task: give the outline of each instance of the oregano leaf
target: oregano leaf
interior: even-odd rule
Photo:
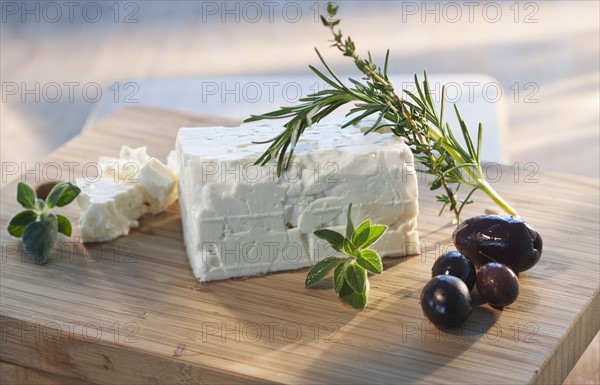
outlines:
[[[345,272],[350,262],[350,259],[346,259],[345,261],[337,266],[334,272],[334,289],[336,293],[339,293],[345,281]]]
[[[350,203],[347,212],[347,218],[346,237],[347,239],[351,240],[354,232],[354,227],[352,222],[351,215],[352,203]]]
[[[65,182],[57,184],[53,187],[46,200],[47,207],[62,207],[70,203],[78,196],[81,191],[79,187],[69,182]]]
[[[345,258],[333,257],[328,257],[320,261],[311,268],[306,278],[305,283],[306,288],[313,286],[319,282],[334,268],[345,260]]]
[[[36,212],[32,210],[25,210],[20,212],[11,218],[8,225],[8,230],[9,234],[17,238],[21,238],[27,226],[36,221],[38,216]]]
[[[57,219],[57,226],[58,232],[62,233],[68,237],[70,237],[72,233],[72,225],[69,219],[62,215],[58,214],[56,215]]]
[[[56,241],[58,225],[56,216],[52,214],[41,216],[40,221],[34,222],[27,226],[23,234],[22,243],[25,250],[37,264],[42,264],[46,263]]]
[[[377,241],[385,232],[387,230],[387,226],[383,225],[374,225],[370,227],[370,230],[369,235],[367,241],[361,246],[365,248],[371,245]]]
[[[356,263],[358,264],[368,271],[375,274],[381,274],[383,270],[382,262],[381,259],[376,251],[369,249],[365,249],[360,251],[360,256],[356,259]]]
[[[367,275],[365,269],[354,263],[350,263],[345,271],[345,280],[348,285],[357,293],[362,293],[366,285]]]
[[[35,192],[32,187],[27,184],[23,182],[19,182],[17,186],[17,200],[23,207],[27,209],[34,210],[36,207],[35,202],[36,204],[36,196]]]
[[[352,237],[352,241],[356,248],[360,249],[364,243],[368,240],[371,224],[371,220],[366,220],[359,225],[354,232]]]
[[[344,239],[344,241],[343,248],[345,253],[349,255],[353,255],[356,250],[356,249],[352,242],[348,239]]]
[[[343,302],[352,307],[359,310],[363,310],[366,306],[367,302],[367,295],[366,290],[360,293],[355,292],[345,281],[339,293],[339,297]]]
[[[342,251],[344,246],[344,241],[345,239],[343,235],[331,230],[325,229],[321,229],[314,231],[314,235],[321,239],[326,241],[334,250],[338,251]]]

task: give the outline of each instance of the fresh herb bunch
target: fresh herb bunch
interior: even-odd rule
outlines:
[[[319,282],[335,268],[333,279],[334,288],[342,301],[356,309],[364,309],[367,305],[369,285],[367,271],[376,274],[381,274],[383,270],[381,259],[376,251],[368,248],[380,238],[387,230],[387,226],[381,225],[372,225],[370,220],[364,221],[355,229],[351,219],[351,210],[352,204],[350,204],[347,213],[347,219],[346,236],[331,230],[321,229],[315,231],[314,235],[326,241],[336,251],[346,253],[345,257],[332,256],[324,259],[313,266],[308,273],[305,283],[306,288],[312,287]]]
[[[52,207],[63,207],[72,202],[79,194],[81,190],[69,182],[59,183],[52,188],[45,201],[37,197],[32,187],[25,183],[19,182],[17,190],[17,200],[25,209],[12,217],[8,225],[8,233],[17,238],[22,238],[23,247],[35,262],[40,265],[46,263],[56,241],[58,232],[71,237],[72,227],[70,220],[65,216],[51,212]]]
[[[443,204],[439,214],[443,213],[446,207],[454,214],[458,223],[463,209],[475,191],[480,189],[509,214],[517,217],[516,212],[486,181],[480,160],[481,150],[482,126],[480,122],[476,143],[472,138],[455,104],[454,110],[458,118],[466,149],[458,142],[448,123],[444,121],[445,103],[445,87],[442,87],[442,98],[439,113],[434,106],[426,72],[422,84],[415,74],[416,94],[404,89],[410,100],[404,100],[396,92],[388,77],[389,49],[386,55],[383,69],[374,64],[370,52],[365,60],[357,54],[354,41],[349,37],[345,38],[337,27],[341,21],[334,18],[339,8],[330,3],[327,8],[329,17],[321,16],[323,24],[330,29],[333,36],[332,45],[346,56],[351,58],[364,77],[362,82],[349,78],[351,85],[346,85],[326,63],[317,49],[316,53],[330,76],[309,65],[309,68],[332,88],[317,92],[300,99],[301,103],[261,115],[252,115],[246,122],[268,119],[289,119],[280,135],[266,142],[272,144],[255,163],[263,166],[272,159],[276,159],[278,176],[290,165],[297,141],[306,128],[321,120],[341,106],[351,102],[356,103],[347,115],[352,117],[342,128],[355,124],[374,113],[379,117],[365,135],[385,127],[389,128],[393,134],[402,138],[411,149],[417,162],[423,166],[420,171],[433,175],[431,190],[443,188],[444,192],[435,198]],[[462,185],[468,186],[469,192],[460,200],[457,192]]]

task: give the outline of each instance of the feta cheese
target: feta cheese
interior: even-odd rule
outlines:
[[[111,240],[129,233],[130,229],[138,226],[138,219],[148,212],[155,215],[165,210],[177,200],[177,176],[173,170],[155,158],[148,156],[146,146],[134,149],[123,145],[119,158],[101,157],[99,161],[102,177],[96,182],[91,183],[79,178],[76,183],[82,190],[77,200],[81,209],[80,224],[81,241],[86,242],[99,242]]]
[[[137,177],[137,184],[143,192],[152,214],[157,214],[165,210],[177,200],[177,176],[171,169],[155,158],[151,158],[142,166]]]
[[[146,213],[147,208],[144,204],[144,195],[135,184],[117,183],[110,179],[100,179],[96,182],[91,183],[81,179],[77,179],[76,184],[80,187],[81,192],[77,199],[81,212],[79,223],[81,240],[85,242],[97,242],[108,241],[128,234],[130,229],[138,226],[137,219]]]
[[[340,128],[345,120],[330,118],[307,129],[297,144],[291,166],[281,177],[277,177],[274,162],[264,166],[252,165],[266,149],[266,144],[256,145],[251,142],[267,140],[278,135],[283,128],[281,123],[250,123],[240,127],[180,128],[177,139],[177,169],[179,173],[179,197],[186,250],[196,278],[203,282],[311,266],[334,251],[312,234],[318,228],[331,228],[344,233],[347,205],[352,202],[355,221],[370,219],[375,223],[388,225],[389,229],[373,247],[383,256],[400,256],[416,253],[418,241],[416,222],[418,211],[418,193],[412,153],[401,139],[392,135],[363,134],[369,122],[357,127]]]

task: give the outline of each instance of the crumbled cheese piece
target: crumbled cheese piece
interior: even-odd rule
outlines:
[[[80,226],[81,241],[86,242],[98,242],[111,240],[123,235],[127,235],[130,229],[138,226],[137,220],[147,212],[157,214],[165,210],[177,200],[177,175],[173,170],[155,158],[149,156],[146,151],[146,147],[134,148],[123,146],[119,158],[101,157],[98,162],[103,175],[98,181],[90,182],[80,178],[76,182],[82,191],[77,200],[81,209]]]

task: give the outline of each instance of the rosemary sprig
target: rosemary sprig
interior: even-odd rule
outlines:
[[[328,16],[321,16],[322,23],[330,29],[333,36],[332,45],[352,60],[363,75],[363,82],[350,78],[347,86],[334,72],[325,61],[319,51],[315,50],[328,75],[312,66],[308,67],[331,87],[300,99],[300,103],[294,106],[282,107],[278,110],[260,115],[252,115],[246,122],[268,119],[289,119],[284,125],[284,131],[276,137],[266,142],[271,144],[265,153],[255,162],[261,166],[273,159],[277,159],[277,172],[279,176],[289,166],[298,140],[306,128],[321,120],[341,106],[351,102],[356,103],[348,114],[351,118],[342,128],[352,125],[371,115],[378,114],[376,122],[364,135],[387,126],[396,135],[402,138],[411,149],[417,161],[422,167],[421,171],[432,175],[431,190],[443,189],[444,193],[437,195],[435,199],[443,204],[440,215],[448,208],[455,216],[458,224],[463,207],[473,201],[469,199],[475,191],[480,189],[509,214],[515,216],[516,212],[486,181],[480,161],[482,132],[483,128],[479,123],[477,142],[473,140],[455,104],[454,110],[458,120],[466,148],[459,143],[450,126],[444,119],[445,105],[445,87],[442,87],[442,98],[439,114],[436,109],[432,98],[426,71],[421,82],[415,74],[416,93],[404,90],[409,100],[401,98],[395,90],[388,77],[389,49],[386,55],[383,69],[374,64],[370,52],[365,60],[357,54],[354,41],[349,37],[344,37],[338,26],[341,21],[335,18],[338,8],[330,3],[327,8]],[[463,184],[470,189],[465,198],[459,200],[458,191]]]

